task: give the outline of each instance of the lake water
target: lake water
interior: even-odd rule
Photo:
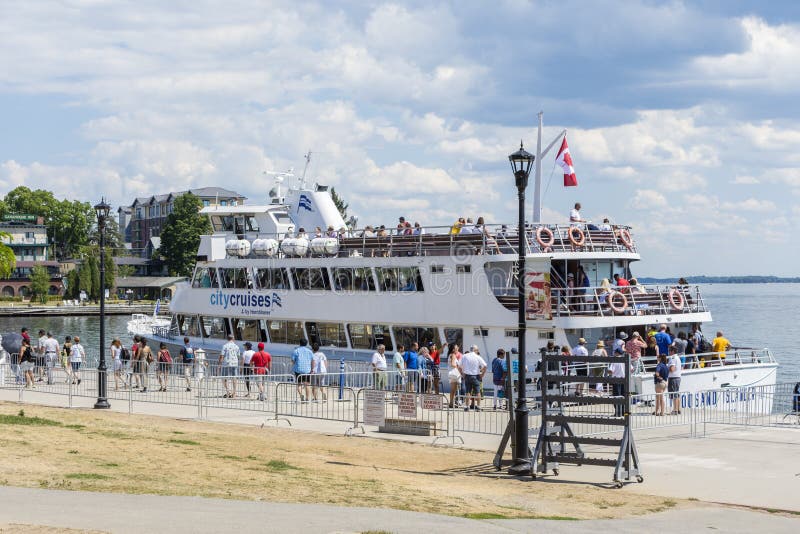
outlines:
[[[704,325],[704,332],[710,339],[718,329],[736,346],[744,346],[758,348],[769,347],[780,364],[778,372],[778,382],[800,380],[800,351],[797,347],[800,330],[796,323],[797,311],[800,307],[800,284],[715,284],[701,286],[701,293],[712,313],[713,323]],[[18,332],[22,326],[27,326],[34,340],[39,329],[49,330],[62,341],[65,334],[80,335],[88,354],[95,352],[99,341],[99,320],[95,317],[20,317],[16,318],[2,317],[0,321],[0,332]],[[116,336],[127,343],[129,339],[126,328],[129,316],[108,316],[106,326],[106,336],[108,343]]]

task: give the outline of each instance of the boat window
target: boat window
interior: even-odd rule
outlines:
[[[278,223],[283,224],[292,224],[292,222],[291,218],[288,214],[280,212],[271,212],[272,215]]]
[[[238,318],[233,320],[234,328],[234,335],[236,340],[256,342],[261,341],[266,341],[266,336],[262,328],[261,320],[242,319]]]
[[[330,346],[345,348],[347,347],[347,339],[343,323],[313,322],[307,322],[306,327],[308,335],[308,339],[312,342],[318,343],[321,347]]]
[[[375,291],[375,284],[373,274],[371,268],[335,268],[333,272],[334,289],[345,291]]]
[[[459,350],[464,349],[464,330],[461,328],[444,328],[444,342],[451,346],[458,345]]]
[[[420,347],[425,346],[432,341],[438,346],[441,345],[438,328],[415,326],[395,326],[391,328],[398,345],[402,344],[408,349],[414,341],[419,343]]]
[[[488,337],[488,329],[482,328],[474,328],[473,331],[473,335],[477,337]]]
[[[176,315],[178,326],[178,331],[181,336],[190,336],[201,337],[201,331],[199,319],[197,316],[190,316]]]
[[[457,265],[456,268],[456,273],[462,273],[460,274],[466,273],[470,273],[471,271],[471,265],[469,264],[463,264],[461,265]]]
[[[331,289],[326,268],[292,268],[291,270],[295,289],[308,290],[329,290]]]
[[[388,327],[384,325],[377,325],[352,323],[347,325],[347,328],[352,348],[376,350],[379,344],[384,344],[387,350],[393,350],[393,346]]]
[[[216,268],[197,267],[195,271],[193,280],[192,287],[197,288],[206,288],[217,287],[216,278]]]
[[[248,215],[246,218],[246,227],[248,232],[260,232],[260,227],[256,218],[252,215]]]
[[[288,279],[285,270],[281,268],[258,268],[257,273],[258,285],[260,289],[289,289]]]
[[[298,345],[305,337],[302,322],[298,321],[268,321],[268,327],[270,339],[272,343],[283,343],[293,345]]]
[[[399,291],[404,292],[423,291],[423,287],[422,280],[417,267],[393,267],[389,268],[376,268],[380,286],[382,291],[389,292],[395,292]]]
[[[213,229],[215,233],[229,232],[233,232],[234,228],[234,217],[230,215],[225,215],[223,216],[217,215],[211,217],[212,225]]]
[[[250,278],[248,275],[248,268],[229,268],[223,269],[219,269],[223,289],[224,288],[252,289],[252,283]]]
[[[444,265],[438,264],[434,264],[430,266],[430,272],[433,274],[439,274],[444,273],[445,269],[444,270]]]
[[[202,328],[204,337],[208,338],[223,339],[227,339],[227,332],[228,328],[227,319],[222,317],[211,317],[203,316],[201,319]]]

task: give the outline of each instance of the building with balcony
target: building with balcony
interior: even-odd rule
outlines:
[[[44,266],[48,271],[51,277],[49,293],[53,295],[59,295],[63,293],[63,286],[59,263],[50,259],[47,229],[43,222],[42,217],[24,214],[7,214],[0,223],[0,231],[9,235],[2,238],[2,242],[13,250],[16,260],[16,267],[9,278],[0,280],[0,294],[4,297],[29,297],[31,293],[30,286],[30,273],[34,266],[39,265]]]
[[[189,191],[200,199],[204,207],[213,205],[226,206],[236,206],[242,204],[247,198],[233,191],[218,187],[205,187],[147,197],[137,197],[129,207],[122,207],[118,210],[120,231],[127,241],[129,239],[133,253],[140,256],[148,254],[148,246],[152,243],[151,238],[159,237],[167,216],[172,212],[175,199]],[[149,253],[152,254],[152,247]]]

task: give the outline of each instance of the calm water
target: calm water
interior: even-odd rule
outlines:
[[[795,381],[800,379],[800,352],[797,348],[800,331],[796,324],[797,311],[800,307],[800,284],[716,284],[701,286],[701,293],[711,310],[714,321],[704,327],[706,336],[713,337],[715,330],[722,330],[735,346],[769,347],[781,365],[778,371],[778,381]],[[23,326],[28,326],[34,340],[40,328],[52,331],[62,342],[64,334],[80,335],[88,354],[95,352],[99,341],[99,319],[92,317],[51,317],[45,318],[23,317],[19,318],[0,318],[0,332],[17,331]],[[128,341],[126,326],[129,316],[109,316],[106,325],[106,336],[109,343],[115,337]]]

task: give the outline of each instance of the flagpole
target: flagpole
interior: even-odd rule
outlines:
[[[543,151],[541,147],[542,143],[543,121],[543,111],[538,112],[538,124],[537,147],[535,159],[535,172],[533,218],[533,223],[541,223],[541,211],[542,207],[541,190],[541,180],[542,160],[561,138],[566,135],[568,129],[563,129]]]
[[[533,217],[532,219],[534,223],[541,223],[541,193],[542,145],[543,115],[543,111],[538,112],[538,126],[537,145],[535,161],[534,199],[533,206]]]

